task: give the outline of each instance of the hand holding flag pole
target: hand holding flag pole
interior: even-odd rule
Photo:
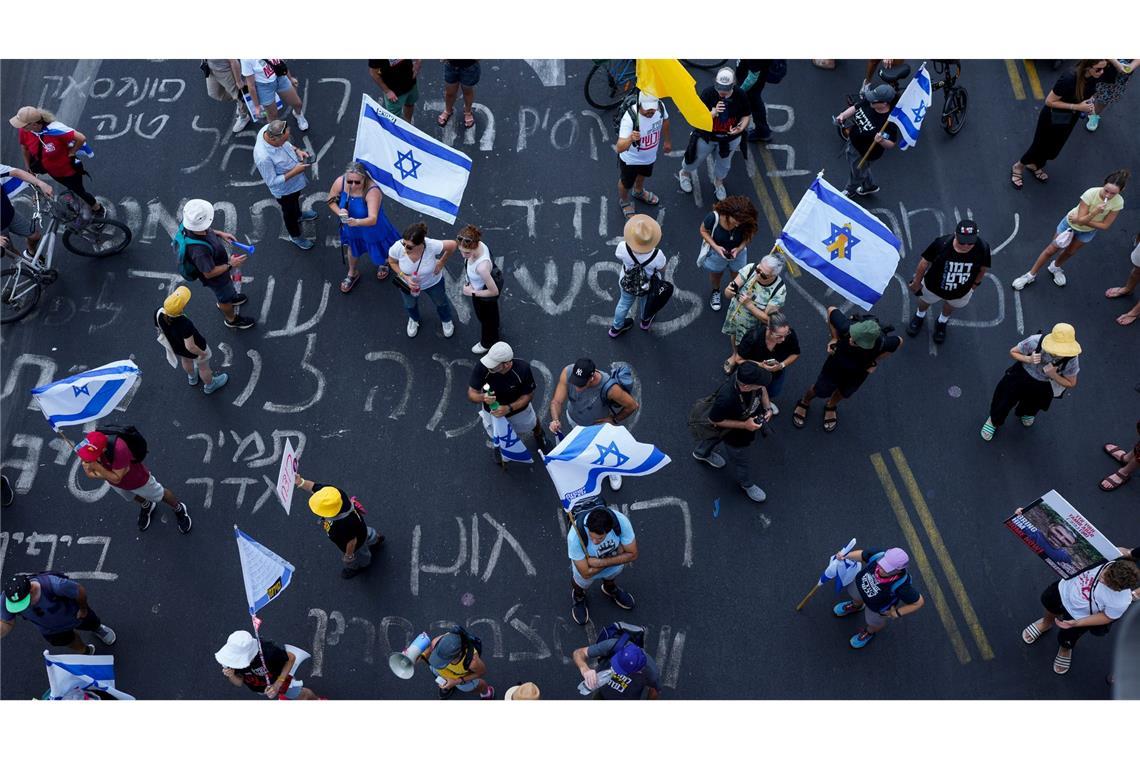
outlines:
[[[821,587],[829,580],[834,580],[837,592],[852,581],[858,569],[859,563],[847,559],[839,560],[836,555],[841,554],[845,555],[856,546],[856,539],[852,538],[844,548],[831,557],[828,565],[820,576],[818,582],[805,596],[796,607],[795,611],[799,612]]]

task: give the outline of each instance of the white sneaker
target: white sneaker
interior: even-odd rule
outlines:
[[[419,327],[419,323],[409,317],[407,324],[406,331],[408,338],[413,338],[417,335]]]
[[[1035,281],[1036,276],[1028,272],[1014,279],[1012,283],[1012,288],[1018,291],[1022,290],[1025,286]]]
[[[722,201],[726,199],[727,195],[726,189],[723,184],[714,184],[714,195],[718,201]]]
[[[692,181],[688,174],[682,170],[678,174],[678,179],[681,190],[686,193],[691,193],[693,190],[693,186]]]
[[[453,336],[454,332],[454,325],[452,321],[449,321],[442,323],[442,328],[444,338],[449,338]]]
[[[1053,282],[1058,286],[1062,287],[1066,285],[1067,279],[1063,271],[1060,267],[1055,267],[1052,263],[1047,267],[1052,276]]]
[[[95,633],[95,634],[103,644],[109,646],[114,644],[117,638],[117,636],[113,629],[105,625],[100,625],[99,629]]]
[[[486,353],[488,349],[481,344],[481,342],[477,342],[477,343],[473,345],[471,349],[472,353],[477,355],[481,355]]]
[[[608,477],[609,483],[612,490],[617,491],[621,489],[622,483],[622,479],[621,475],[615,474],[609,474]]]
[[[244,111],[235,117],[235,121],[232,129],[232,133],[237,134],[243,131],[251,122],[251,118],[248,112]]]
[[[774,401],[770,401],[769,406],[772,415],[775,416],[779,414],[779,409]]]
[[[302,114],[298,113],[296,115],[296,120],[298,128],[303,132],[309,130],[309,123]]]

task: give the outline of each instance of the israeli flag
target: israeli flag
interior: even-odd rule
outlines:
[[[846,197],[819,176],[805,193],[779,236],[777,246],[803,266],[807,271],[849,300],[865,309],[870,309],[881,297],[900,260],[901,242],[883,222]]]
[[[141,381],[141,372],[132,360],[123,360],[104,365],[73,376],[30,390],[33,398],[48,421],[56,431],[67,425],[79,425],[102,418],[117,408],[123,412]]]
[[[499,450],[504,460],[522,463],[533,463],[533,457],[509,422],[506,417],[495,417],[484,410],[480,410],[479,415],[486,433],[493,443]]]
[[[836,594],[840,592],[843,588],[853,581],[860,568],[860,563],[850,559],[838,560],[835,554],[830,559],[828,566],[821,574],[818,583],[822,586],[833,580]],[[854,547],[857,541],[853,538],[839,553],[849,553]]]
[[[363,164],[386,196],[410,208],[445,221],[450,224],[455,222],[473,163],[468,156],[427,135],[388,111],[367,95],[363,95],[355,146],[355,160]]]
[[[576,427],[543,459],[564,508],[568,510],[575,501],[601,493],[601,477],[612,473],[623,476],[642,476],[655,473],[672,460],[653,445],[637,442],[625,427],[606,424]]]
[[[115,688],[114,657],[110,655],[79,655],[75,654],[59,655],[50,654],[49,650],[44,650],[43,654],[47,671],[50,688],[48,696],[52,700],[77,700],[100,699],[134,700],[134,697]]]
[[[7,173],[12,167],[0,164],[0,176],[4,177],[0,182],[0,186],[10,199],[27,187],[27,183],[20,179]]]
[[[43,135],[58,136],[75,130],[69,126],[59,121],[53,121],[41,132],[36,134]],[[76,156],[91,158],[95,156],[90,142],[86,142],[76,152]]]
[[[234,530],[239,552],[244,585],[250,614],[254,615],[275,598],[288,586],[295,569],[293,565],[246,534],[235,525]]]
[[[888,121],[898,127],[900,135],[898,145],[901,150],[905,150],[916,145],[921,127],[932,102],[932,90],[931,81],[924,62],[910,82],[890,114]]]

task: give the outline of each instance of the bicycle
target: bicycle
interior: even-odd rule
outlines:
[[[609,110],[620,104],[633,87],[636,80],[636,61],[632,59],[594,59],[594,64],[587,76],[584,87],[586,99],[591,106],[603,110]]]
[[[0,323],[6,324],[20,320],[29,314],[38,302],[44,288],[57,280],[58,272],[52,267],[57,237],[61,237],[63,246],[76,255],[101,259],[121,252],[131,243],[132,233],[125,224],[116,220],[94,217],[87,205],[68,191],[50,199],[32,187],[34,194],[32,217],[33,226],[44,230],[34,255],[26,251],[18,252],[10,242],[2,248],[4,266],[0,271]]]
[[[905,88],[902,83],[911,73],[911,68],[906,62],[886,68],[879,67],[876,74],[882,82],[891,86],[895,93],[892,103],[896,102]],[[858,94],[846,94],[847,107],[854,105],[862,98],[869,96],[869,92],[875,85],[874,81],[867,83]],[[835,124],[840,138],[845,142],[849,141],[849,134],[851,125],[850,121]]]
[[[710,70],[717,69],[724,65],[728,59],[710,60],[712,59],[692,60],[681,59],[681,63],[696,68],[704,70]]]
[[[932,86],[934,90],[943,89],[944,103],[940,121],[942,127],[951,136],[956,135],[965,124],[968,101],[967,89],[957,85],[957,80],[961,72],[961,65],[959,60],[933,60],[932,66],[935,73],[942,76],[942,81],[934,82]]]

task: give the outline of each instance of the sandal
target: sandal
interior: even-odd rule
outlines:
[[[359,272],[357,274],[345,277],[340,284],[340,292],[347,294],[352,290],[357,283],[360,277]]]
[[[1049,180],[1049,176],[1043,168],[1030,169],[1033,174],[1034,178],[1043,183]]]
[[[382,266],[378,267],[376,276],[379,281],[382,281],[388,278],[390,272],[388,266]]]
[[[1113,287],[1105,291],[1105,297],[1111,299],[1123,297],[1130,295],[1130,292],[1120,287]]]
[[[1104,444],[1103,451],[1116,461],[1124,465],[1128,451],[1112,443]]]
[[[1104,479],[1099,486],[1101,490],[1107,492],[1115,490],[1128,482],[1131,478],[1131,474],[1123,474],[1119,470],[1114,472]]]
[[[825,405],[824,410],[823,430],[826,432],[832,432],[836,429],[838,424],[837,407],[833,406]],[[831,416],[830,420],[828,417],[829,413]]]
[[[1127,326],[1133,323],[1138,317],[1129,313],[1125,313],[1115,318],[1117,323],[1122,326]]]
[[[796,405],[793,411],[792,420],[794,426],[801,429],[805,427],[809,406],[801,400]]]
[[[1038,627],[1038,623],[1043,623],[1042,618],[1024,628],[1022,634],[1022,639],[1025,644],[1034,644],[1048,629],[1043,630]]]
[[[726,359],[722,366],[725,375],[730,375],[734,371],[735,367],[731,359]]]
[[[620,208],[625,218],[628,219],[632,218],[635,214],[635,208],[632,200],[628,200],[619,202]]]
[[[1053,668],[1054,672],[1059,675],[1064,675],[1070,670],[1072,658],[1070,654],[1061,654],[1060,649],[1054,659]]]
[[[465,110],[463,115],[464,117],[463,124],[464,128],[469,129],[475,127],[475,120],[472,111]]]
[[[980,435],[983,440],[988,441],[992,440],[997,431],[996,426],[994,426],[991,419],[987,418],[980,431]]]
[[[448,123],[450,119],[453,114],[453,110],[444,110],[437,119],[438,126],[443,127]]]
[[[1016,169],[1016,165],[1011,171],[1011,184],[1018,190],[1022,189],[1024,185],[1023,176],[1023,170]]]
[[[650,191],[643,189],[641,192],[635,191],[631,194],[635,199],[640,200],[646,204],[655,206],[659,204],[660,200],[660,197]]]

